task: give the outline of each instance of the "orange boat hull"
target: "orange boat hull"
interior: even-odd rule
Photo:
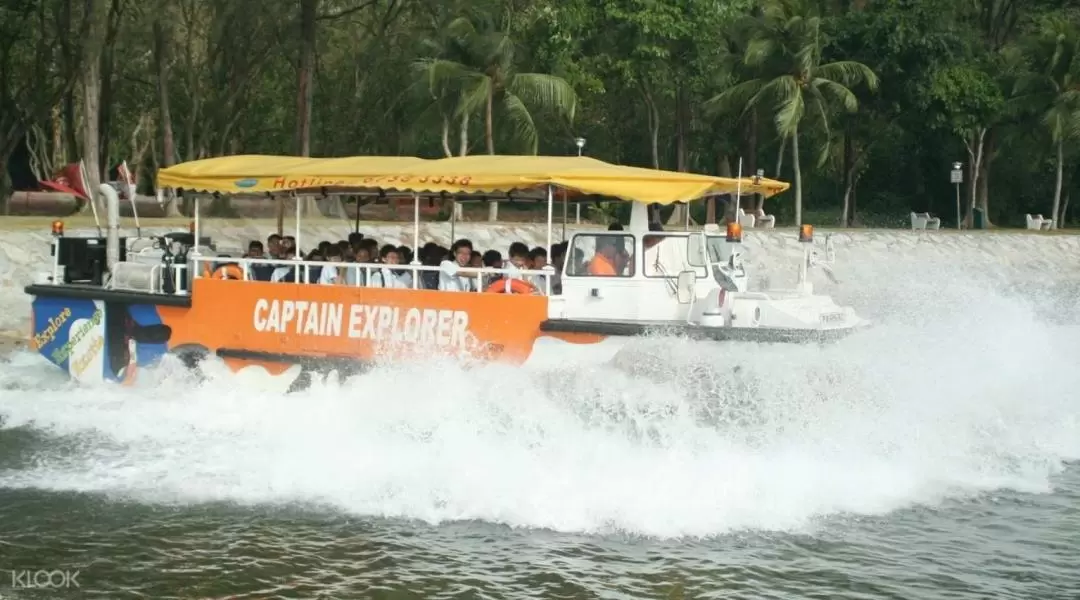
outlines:
[[[568,345],[610,346],[607,336],[582,333],[541,332],[541,325],[548,317],[548,298],[540,296],[451,292],[221,280],[201,278],[194,281],[191,297],[154,295],[72,286],[34,286],[32,346],[43,356],[78,380],[132,382],[139,370],[155,364],[168,354],[176,354],[193,366],[209,355],[218,357],[234,372],[256,365],[271,375],[295,377],[306,371],[359,368],[379,360],[403,360],[434,355],[522,364],[545,351],[557,359]]]

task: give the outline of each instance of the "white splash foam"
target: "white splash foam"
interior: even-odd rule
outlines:
[[[1002,295],[995,280],[949,273],[947,288],[896,278],[900,266],[884,276],[853,269],[854,274],[877,281],[849,298],[880,326],[830,346],[707,344],[674,339],[645,339],[634,343],[611,364],[516,368],[500,365],[465,368],[445,362],[385,366],[346,382],[317,382],[310,390],[292,395],[242,386],[224,376],[200,385],[168,365],[134,389],[100,388],[73,393],[67,385],[32,383],[26,363],[0,373],[5,392],[0,402],[5,428],[24,426],[80,441],[80,452],[36,448],[34,467],[0,473],[0,486],[96,492],[154,502],[318,503],[354,514],[440,521],[475,519],[577,532],[620,530],[654,536],[711,535],[739,529],[798,529],[812,526],[817,518],[842,513],[873,514],[1006,488],[1036,493],[1048,491],[1063,462],[1080,457],[1080,372],[1074,366],[1080,343],[1079,328],[1046,323],[1025,302]]]

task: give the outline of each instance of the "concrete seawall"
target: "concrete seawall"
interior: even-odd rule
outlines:
[[[960,273],[979,273],[1001,282],[1016,284],[1080,279],[1080,235],[979,232],[974,233],[916,232],[893,230],[852,230],[832,232],[838,262],[832,268],[837,278],[826,278],[818,271],[812,277],[823,292],[848,297],[887,278],[935,279],[945,284]],[[29,300],[22,288],[34,279],[34,273],[50,270],[48,227],[0,226],[0,330],[25,330],[29,316]],[[748,231],[743,246],[754,284],[780,287],[794,281],[801,249],[794,230]],[[546,229],[543,225],[462,223],[455,228],[455,237],[468,237],[479,250],[494,248],[504,252],[512,241],[522,241],[531,246],[546,244]],[[274,226],[270,221],[212,223],[206,231],[218,244],[241,248],[251,239],[265,239]],[[352,228],[343,222],[314,223],[301,229],[301,245],[305,248],[318,241],[343,239]],[[361,225],[361,232],[382,242],[413,245],[413,232],[410,224]],[[420,232],[420,245],[432,240],[448,246],[451,230],[448,223],[423,223]],[[143,227],[143,236],[185,229],[185,227]],[[68,235],[91,235],[92,228],[69,229]],[[820,251],[827,231],[818,231],[815,245]],[[562,226],[555,226],[554,241],[561,240]],[[122,235],[134,236],[136,231],[124,228]],[[568,233],[580,229],[570,225]]]

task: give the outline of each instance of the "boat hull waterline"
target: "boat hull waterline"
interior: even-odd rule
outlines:
[[[193,367],[209,356],[217,356],[234,372],[253,369],[300,381],[314,373],[359,371],[379,361],[436,355],[483,361],[500,361],[518,365],[552,365],[610,360],[627,342],[638,336],[671,335],[698,340],[795,343],[832,341],[850,333],[857,328],[783,329],[764,327],[709,327],[677,322],[624,322],[608,320],[549,319],[547,296],[487,294],[199,279],[193,282],[192,294],[183,296],[117,291],[82,285],[30,285],[25,290],[33,299],[31,347],[77,381],[133,383],[139,370],[154,366],[171,353]]]

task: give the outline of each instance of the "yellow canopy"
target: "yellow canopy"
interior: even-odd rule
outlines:
[[[290,157],[261,155],[236,155],[186,162],[158,171],[158,186],[230,194],[275,192],[326,187],[375,187],[370,182],[377,177],[382,178],[414,164],[428,162],[423,159],[412,157],[361,157],[327,158]]]
[[[636,202],[667,204],[698,199],[711,194],[734,192],[740,187],[737,179],[616,165],[587,157],[474,155],[426,161],[409,167],[407,178],[399,174],[372,182],[378,187],[405,191],[479,194],[541,188],[549,184],[579,193],[608,196]],[[768,197],[784,191],[790,186],[786,183],[767,179],[753,180],[745,177],[740,185],[744,193],[759,193]]]
[[[776,180],[743,178],[741,184],[737,179],[616,165],[587,157],[520,156],[478,155],[431,160],[408,157],[356,157],[329,159],[259,156],[248,155],[210,159],[180,164],[158,172],[159,186],[228,193],[251,193],[321,188],[325,187],[379,189],[406,192],[464,194],[506,193],[516,190],[536,190],[551,185],[577,193],[607,196],[630,201],[665,204],[694,200],[708,195],[735,192],[740,186],[744,193],[756,193],[771,196],[786,190],[790,185]]]

